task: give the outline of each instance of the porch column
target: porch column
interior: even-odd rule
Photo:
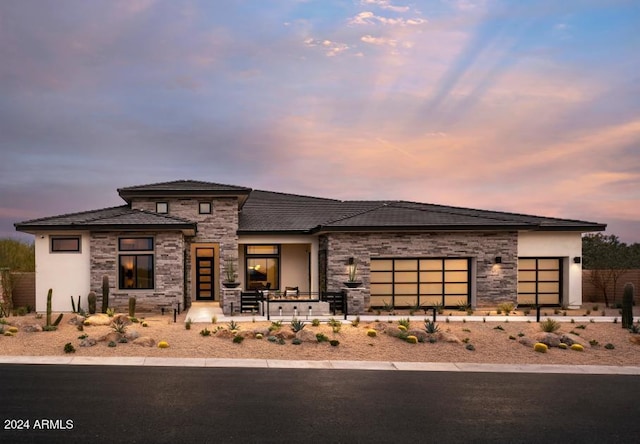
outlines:
[[[221,292],[221,296],[220,305],[224,314],[227,315],[232,315],[240,312],[241,308],[241,288],[223,288]],[[233,314],[232,311],[232,305],[233,307]]]
[[[364,287],[350,288],[341,288],[346,293],[347,303],[347,310],[349,315],[356,315],[365,313],[368,309],[370,305],[370,290]]]

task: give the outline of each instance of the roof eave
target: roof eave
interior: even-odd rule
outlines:
[[[397,226],[319,226],[311,230],[312,233],[333,232],[435,232],[468,231],[516,231],[524,229],[535,229],[535,227],[519,225],[504,225],[498,226],[476,225],[399,225]]]
[[[130,204],[133,198],[139,197],[148,198],[184,197],[188,197],[192,198],[197,197],[207,198],[212,197],[238,197],[239,201],[239,207],[243,206],[251,192],[251,189],[243,190],[213,190],[209,191],[203,190],[134,190],[118,189],[117,191],[120,197]]]
[[[102,224],[98,225],[84,224],[54,225],[38,225],[14,224],[17,231],[34,234],[51,231],[87,231],[98,232],[121,231],[180,231],[187,236],[194,236],[197,231],[195,224],[156,225],[150,224]]]

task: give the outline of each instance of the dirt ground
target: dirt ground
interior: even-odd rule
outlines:
[[[234,343],[228,322],[192,324],[190,329],[185,329],[185,313],[180,314],[175,324],[171,315],[139,314],[139,322],[125,327],[130,339],[126,342],[119,342],[108,325],[79,327],[68,323],[75,315],[66,313],[56,331],[29,332],[30,325],[44,325],[44,320],[33,314],[6,318],[0,327],[5,333],[0,336],[0,355],[65,355],[64,346],[68,343],[72,345],[77,356],[109,356],[240,358],[300,360],[353,360],[376,361],[454,362],[521,364],[587,364],[621,366],[640,366],[640,344],[640,336],[622,328],[620,321],[594,322],[601,315],[602,307],[598,310],[589,309],[594,319],[584,316],[589,308],[558,315],[564,318],[559,333],[575,333],[587,343],[583,352],[552,347],[545,353],[536,352],[531,345],[520,344],[521,338],[531,338],[540,331],[540,325],[534,321],[516,322],[513,312],[510,320],[495,320],[495,312],[477,310],[474,315],[483,317],[484,321],[463,321],[464,313],[446,309],[437,322],[440,331],[457,338],[460,342],[448,342],[441,338],[434,343],[427,342],[412,344],[386,333],[383,329],[396,329],[399,317],[392,317],[388,313],[380,314],[380,318],[370,322],[361,321],[357,326],[343,322],[338,332],[325,322],[313,327],[308,320],[303,330],[313,333],[298,346],[289,339],[274,342],[267,337],[277,332],[267,332],[270,322],[240,322],[236,334],[247,337],[240,343]],[[330,340],[340,341],[336,347],[313,339],[317,333],[322,333]],[[290,323],[285,321],[280,330],[284,336],[292,335]],[[409,328],[425,329],[423,320],[412,321]],[[133,336],[145,337],[149,346],[139,345]],[[83,339],[98,340],[93,346],[80,346]],[[608,309],[606,315],[619,316],[617,309]],[[368,336],[368,329],[377,329],[375,338]],[[263,331],[263,339],[256,339],[254,331]],[[169,348],[158,348],[159,341],[166,341]],[[205,328],[213,334],[204,337],[200,332]],[[547,316],[554,315],[553,310],[545,310]],[[18,329],[10,337],[7,332]]]

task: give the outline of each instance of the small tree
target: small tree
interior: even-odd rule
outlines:
[[[0,268],[0,318],[4,315],[9,315],[13,308],[13,292],[15,288],[16,282],[15,276],[11,272],[10,268]]]
[[[601,291],[605,300],[605,306],[610,306],[610,295],[611,297],[611,302],[615,303],[616,299],[616,286],[621,277],[625,275],[632,266],[632,250],[615,235],[604,235],[599,233],[597,234],[584,236],[582,241],[583,259],[583,265],[585,269],[592,270],[589,279],[594,287]]]

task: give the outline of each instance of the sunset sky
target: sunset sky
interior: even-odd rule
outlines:
[[[124,204],[115,188],[178,179],[203,180],[277,191],[345,199],[398,199],[602,222],[625,242],[640,242],[640,2],[616,0],[526,1],[458,0],[316,0],[261,0],[227,1],[185,0],[25,0],[0,2],[0,237],[19,237],[12,224],[29,219]]]

